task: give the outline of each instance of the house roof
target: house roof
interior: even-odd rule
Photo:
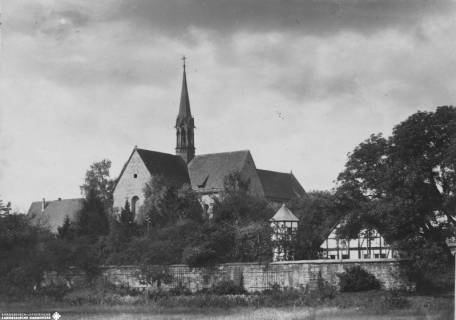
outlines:
[[[247,160],[250,156],[250,152],[247,150],[240,151],[217,153],[201,155],[196,156],[188,165],[188,171],[193,188],[199,191],[207,191],[222,190],[224,187],[224,181],[225,177],[233,172],[242,170]]]
[[[262,184],[264,192],[266,197],[272,200],[281,201],[287,201],[294,198],[301,197],[305,195],[305,191],[299,182],[292,173],[284,173],[275,171],[263,170],[257,169],[258,175]]]
[[[290,221],[297,222],[300,220],[284,205],[286,204],[282,204],[282,205],[272,218],[271,217],[270,221]]]
[[[42,201],[38,201],[32,202],[27,215],[31,219],[32,223],[49,228],[50,231],[56,233],[59,227],[63,225],[66,215],[73,221],[75,220],[78,212],[83,208],[84,202],[84,198],[77,198],[75,199],[64,199],[52,201],[46,201],[44,211],[42,211]]]
[[[146,167],[151,175],[162,175],[173,182],[179,185],[186,183],[190,183],[189,175],[187,170],[187,166],[185,162],[180,156],[137,148],[136,150],[143,161]]]

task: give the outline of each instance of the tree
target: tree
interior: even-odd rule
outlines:
[[[328,191],[314,191],[306,193],[306,197],[294,199],[289,203],[289,207],[294,214],[300,219],[298,224],[296,250],[295,251],[295,259],[315,259],[319,258],[320,246],[336,223],[339,221],[343,214],[340,209],[340,201],[335,195]]]
[[[73,223],[71,221],[69,217],[70,216],[65,216],[64,222],[62,226],[58,227],[58,237],[61,239],[68,239],[70,240],[74,238],[75,234],[75,227]]]
[[[97,195],[95,189],[90,189],[87,194],[84,203],[83,207],[76,217],[75,226],[75,231],[78,236],[90,236],[97,237],[103,235],[107,235],[109,231],[109,223],[107,211],[101,199]]]
[[[49,264],[47,252],[42,244],[51,238],[50,233],[46,230],[32,225],[26,216],[21,214],[11,214],[0,216],[0,286],[2,293],[12,296],[21,296],[33,293],[34,289],[39,285]]]
[[[134,220],[134,214],[130,209],[129,201],[127,200],[118,217],[111,217],[109,235],[104,239],[105,259],[108,264],[130,264],[135,262],[131,260],[139,261],[135,257],[134,259],[130,249],[138,250],[138,247],[130,248],[132,242],[134,237],[138,236],[138,226]]]
[[[206,221],[203,227],[200,238],[185,250],[184,255],[185,262],[195,266],[199,265],[239,261],[269,261],[272,253],[271,240],[271,230],[267,221],[273,215],[273,210],[266,200],[249,194],[249,181],[242,178],[238,171],[226,176],[224,181],[225,189],[219,198],[214,197],[213,219]]]
[[[220,197],[214,197],[213,213],[214,221],[217,223],[227,223],[233,225],[237,225],[246,224],[250,222],[267,221],[274,213],[272,208],[265,199],[253,195],[249,192],[250,180],[242,178],[238,171],[225,176],[224,183],[225,188]]]
[[[113,199],[113,192],[115,181],[110,179],[110,175],[111,161],[107,159],[103,159],[101,161],[93,163],[87,171],[84,180],[84,184],[80,186],[81,192],[87,199],[93,192],[96,196],[103,204],[106,209],[110,209],[112,207]]]
[[[179,221],[190,219],[196,221],[201,221],[203,212],[197,196],[190,186],[185,184],[180,187],[167,180],[161,175],[151,177],[153,178],[147,183],[144,189],[144,202],[139,211],[141,216],[145,219],[146,223],[152,227],[159,228],[175,224]]]
[[[124,208],[122,208],[121,213],[119,218],[119,222],[121,229],[121,230],[125,236],[125,239],[128,241],[130,238],[136,234],[136,224],[134,220],[134,214],[130,209],[130,205],[128,201],[128,199],[125,204]]]
[[[447,254],[442,254],[440,259],[441,267],[450,256],[445,244],[446,237],[454,234],[456,208],[456,107],[438,107],[434,112],[417,112],[395,127],[391,137],[385,139],[381,134],[373,135],[362,143],[350,154],[344,170],[338,177],[338,194],[349,203],[349,215],[344,233],[353,233],[362,226],[369,226],[378,229],[389,243],[393,244],[400,249],[406,249],[409,256],[413,258],[415,271],[419,270],[421,281],[436,273],[438,269],[426,270],[428,266],[440,267],[434,263],[424,263],[425,256],[420,252],[423,246],[438,247]]]

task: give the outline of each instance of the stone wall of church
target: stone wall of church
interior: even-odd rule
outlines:
[[[337,287],[339,283],[338,273],[343,272],[348,267],[358,265],[375,276],[381,283],[383,288],[388,290],[395,289],[402,289],[413,290],[414,286],[401,275],[400,267],[401,261],[396,259],[373,259],[360,261],[338,260],[317,260],[277,262],[266,265],[255,263],[229,263],[207,268],[190,268],[185,265],[174,265],[169,267],[169,271],[172,276],[172,282],[168,284],[163,284],[161,288],[166,289],[178,286],[185,286],[193,292],[210,287],[223,280],[231,280],[241,285],[249,292],[262,291],[271,288],[274,284],[284,288],[295,288],[316,287],[320,277]],[[148,287],[140,282],[140,269],[136,266],[104,266],[102,270],[102,276],[105,281],[113,284],[143,289]],[[73,278],[74,282],[82,280],[79,274]]]
[[[125,201],[128,199],[131,207],[133,197],[137,196],[138,200],[136,203],[136,208],[139,208],[142,204],[144,199],[143,190],[145,184],[149,182],[151,178],[150,174],[139,155],[135,150],[118,182],[113,194],[113,204],[114,210],[119,210],[125,205]]]

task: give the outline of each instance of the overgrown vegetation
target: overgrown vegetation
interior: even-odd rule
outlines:
[[[343,215],[343,207],[340,200],[337,196],[328,191],[312,191],[307,193],[306,197],[293,199],[289,204],[290,210],[300,219],[297,232],[297,241],[295,245],[295,260],[317,259],[320,257],[320,245],[326,238],[331,230]]]
[[[387,242],[399,250],[402,256],[411,260],[405,271],[417,283],[417,290],[432,290],[435,283],[434,276],[445,272],[453,261],[445,241],[447,237],[454,236],[456,199],[456,107],[443,106],[438,108],[433,112],[417,112],[401,123],[394,127],[392,135],[386,138],[379,134],[373,135],[354,149],[349,157],[344,170],[338,177],[337,196],[345,201],[348,213],[345,226],[341,231],[342,235],[350,237],[358,233],[361,228],[370,227],[377,229],[384,237]]]
[[[46,273],[53,272],[64,278],[70,278],[70,271],[83,271],[88,277],[89,282],[95,281],[100,272],[99,266],[104,264],[111,265],[137,264],[141,266],[141,278],[144,283],[159,286],[170,281],[166,269],[169,264],[186,263],[192,267],[209,266],[218,263],[242,261],[270,261],[271,253],[268,219],[272,214],[272,210],[266,201],[250,194],[248,190],[249,182],[243,180],[237,172],[226,178],[227,189],[220,198],[216,199],[213,211],[213,219],[208,219],[196,195],[188,185],[173,185],[160,176],[154,177],[144,189],[145,201],[136,217],[127,201],[119,213],[112,213],[112,191],[113,183],[109,176],[110,161],[104,160],[92,165],[87,172],[85,182],[80,188],[85,197],[84,206],[74,219],[66,218],[55,236],[44,228],[33,225],[25,215],[9,214],[0,216],[0,284],[9,294],[20,297],[26,294],[38,294],[46,292],[39,287]],[[222,287],[213,289],[224,291]],[[231,291],[235,288],[224,288]]]
[[[337,274],[340,280],[339,284],[341,292],[353,292],[380,289],[380,283],[376,277],[365,270],[359,266],[354,266],[346,269],[345,272]]]
[[[282,288],[273,284],[270,289],[262,292],[247,293],[230,281],[223,281],[209,289],[191,293],[181,286],[169,291],[159,290],[145,293],[141,291],[124,287],[117,287],[99,282],[89,287],[79,288],[66,293],[61,301],[67,305],[74,305],[78,306],[89,305],[146,305],[161,309],[202,309],[206,310],[211,308],[220,309],[229,309],[241,307],[252,307],[256,308],[265,307],[270,308],[293,307],[315,307],[319,306],[336,307],[341,309],[354,308],[358,310],[368,310],[374,313],[384,314],[394,310],[414,307],[414,297],[402,292],[373,290],[360,293],[338,293],[334,287],[321,279],[315,288],[305,287],[297,289],[291,288]],[[434,307],[439,310],[445,307],[451,309],[451,298],[446,304],[442,299],[432,298],[432,302],[427,304],[422,301],[419,308],[427,308]]]

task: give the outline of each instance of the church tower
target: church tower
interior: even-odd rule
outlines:
[[[194,138],[194,120],[191,114],[189,98],[186,77],[186,72],[185,57],[183,57],[183,74],[182,87],[180,101],[179,113],[177,117],[175,126],[176,130],[176,154],[182,157],[187,164],[193,159],[195,155]]]

